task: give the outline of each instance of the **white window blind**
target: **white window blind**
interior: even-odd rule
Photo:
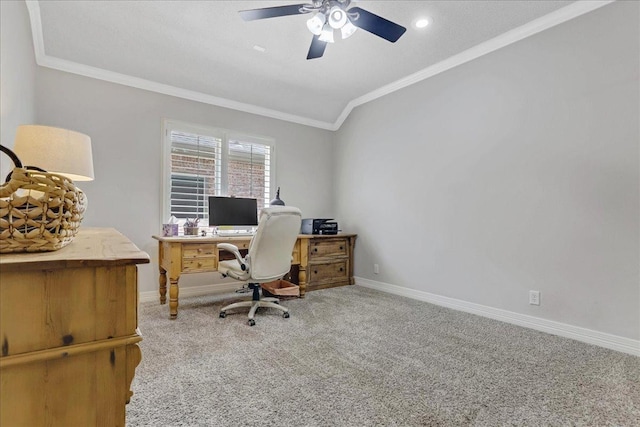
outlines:
[[[200,224],[205,227],[208,223],[208,196],[216,195],[257,198],[259,208],[267,206],[272,197],[271,192],[273,175],[272,171],[274,146],[273,141],[262,137],[248,136],[221,130],[195,127],[191,124],[165,123],[165,133],[167,149],[166,168],[168,174],[165,178],[164,193],[165,217],[174,216],[182,220],[189,218],[200,218]]]
[[[205,182],[204,177],[194,175],[190,175],[175,173],[171,173],[171,215],[180,218],[195,217],[203,214],[198,210],[203,203],[205,191]]]

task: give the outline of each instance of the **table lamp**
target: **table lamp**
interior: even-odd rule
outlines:
[[[48,172],[62,175],[74,181],[90,181],[94,179],[94,174],[92,157],[91,140],[89,136],[78,132],[49,126],[31,125],[22,125],[17,128],[14,146],[14,151],[25,166],[35,166]]]
[[[75,185],[75,181],[88,181],[94,179],[91,143],[91,139],[82,133],[54,127],[33,125],[22,125],[17,128],[14,146],[14,152],[2,150],[11,157],[16,166],[7,182],[0,186],[0,211],[3,215],[0,222],[0,253],[21,252],[40,252],[58,250],[70,243],[76,234],[87,206],[86,195]]]

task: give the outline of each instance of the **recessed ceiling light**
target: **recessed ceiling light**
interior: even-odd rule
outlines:
[[[254,45],[253,48],[255,50],[261,52],[265,52],[266,50],[267,49],[263,47],[258,45]]]
[[[414,25],[415,25],[416,28],[424,28],[428,26],[431,23],[431,19],[429,18],[421,18],[416,20]]]

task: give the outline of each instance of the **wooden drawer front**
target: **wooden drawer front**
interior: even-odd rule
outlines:
[[[320,264],[309,265],[308,269],[310,278],[308,283],[313,284],[327,282],[332,282],[346,279],[348,276],[347,260],[342,260],[342,261]]]
[[[230,241],[228,242],[224,242],[235,246],[240,250],[245,250],[249,248],[250,241]],[[222,251],[229,253],[228,251],[220,249]]]
[[[183,258],[189,258],[205,256],[216,256],[216,244],[185,244],[183,247]]]
[[[207,243],[201,244],[185,244],[183,247],[183,260],[182,271],[185,272],[207,271],[214,270],[217,266],[217,248],[215,244]]]
[[[238,247],[238,249],[242,250],[243,249],[248,249],[249,247],[250,242],[248,241],[244,242],[235,242],[231,243]]]
[[[211,271],[217,269],[216,256],[212,256],[210,257],[201,257],[187,258],[183,258],[183,266],[182,271],[184,272],[207,271]]]
[[[2,357],[48,349],[68,346],[135,334],[137,326],[137,273],[135,264],[125,266],[73,268],[16,272],[2,272],[0,283],[2,287],[0,303],[0,336],[3,342]]]
[[[125,406],[129,393],[129,386],[126,375],[133,377],[133,371],[136,365],[128,362],[131,346],[108,349],[82,352],[73,356],[35,361],[27,361],[29,354],[25,355],[25,361],[2,369],[2,381],[1,385],[2,409],[0,413],[0,426],[125,426]]]
[[[347,248],[347,239],[329,239],[323,240],[315,240],[310,243],[310,249],[309,258],[311,259],[347,256],[348,253]]]

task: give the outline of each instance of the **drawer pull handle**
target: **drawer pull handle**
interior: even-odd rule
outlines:
[[[200,253],[203,251],[201,250],[203,249],[199,248],[196,250]]]
[[[316,248],[314,248],[314,252],[318,252],[318,249]]]
[[[343,250],[343,246],[339,246],[341,247],[338,249]]]
[[[314,270],[314,274],[317,274],[318,273],[317,270]]]
[[[201,267],[202,265],[202,263],[200,262],[198,262],[198,267]]]
[[[343,270],[342,266],[339,270],[341,273]]]

